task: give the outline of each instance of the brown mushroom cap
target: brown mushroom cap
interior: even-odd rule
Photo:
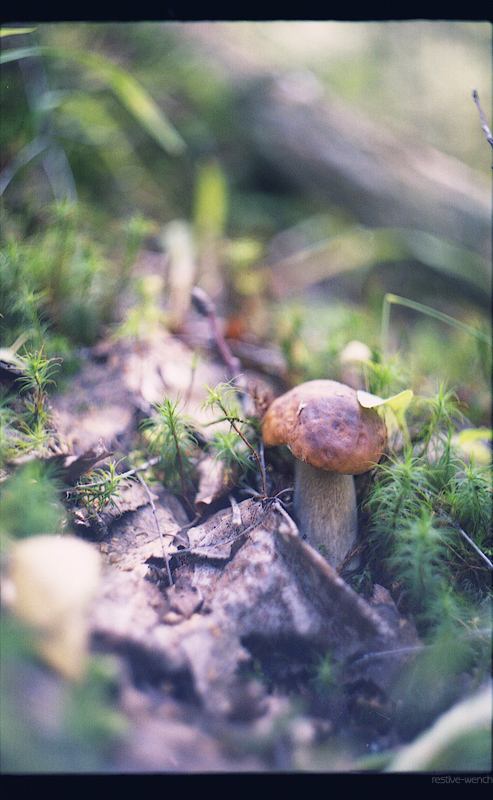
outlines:
[[[297,386],[272,402],[262,421],[263,442],[268,446],[287,445],[296,458],[324,470],[354,475],[368,471],[381,457],[387,441],[387,432],[385,424],[375,410],[362,407],[358,401],[356,391],[350,387],[332,380],[314,380]]]

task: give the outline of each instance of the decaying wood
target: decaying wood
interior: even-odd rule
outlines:
[[[365,117],[358,109],[349,107],[324,90],[314,98],[299,85],[301,77],[262,80],[244,96],[241,108],[244,132],[260,155],[293,182],[352,212],[357,220],[371,227],[403,227],[424,231],[464,246],[489,259],[491,250],[491,199],[487,182],[463,164],[425,144],[407,140]]]

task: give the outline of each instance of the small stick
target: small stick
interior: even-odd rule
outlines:
[[[215,341],[221,355],[230,373],[232,378],[236,378],[240,370],[240,362],[232,353],[218,325],[214,303],[212,301],[205,291],[199,287],[195,286],[192,291],[191,296],[192,301],[195,307],[200,313],[208,318]]]
[[[460,534],[476,552],[480,557],[486,564],[490,570],[493,570],[493,564],[474,542],[462,528],[458,525],[454,525]]]
[[[138,479],[144,488],[147,494],[154,516],[158,533],[161,541],[162,551],[164,560],[166,565],[168,581],[170,586],[174,585],[170,569],[168,557],[166,553],[163,535],[159,523],[158,519],[155,505],[153,500],[152,495],[147,485],[141,475],[138,472],[137,475]]]
[[[383,657],[404,654],[420,653],[434,649],[438,645],[435,643],[423,644],[406,646],[389,650],[383,650],[366,653],[361,656],[354,659],[349,662],[349,667],[353,667],[355,664],[362,665],[370,661],[373,661]],[[467,635],[460,638],[467,640],[479,636],[484,636],[489,638],[491,632],[489,628],[485,628],[474,631],[468,631]]]
[[[441,517],[450,523],[457,531],[468,543],[476,552],[484,562],[485,562],[489,569],[493,571],[493,564],[488,558],[462,528],[451,518],[446,514],[442,513]]]
[[[493,136],[487,124],[486,119],[484,114],[480,103],[478,94],[475,88],[472,93],[473,98],[477,106],[480,115],[481,123],[482,128],[486,135],[487,140],[493,148]]]

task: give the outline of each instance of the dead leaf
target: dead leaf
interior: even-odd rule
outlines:
[[[204,513],[208,507],[231,491],[235,484],[238,476],[237,471],[227,470],[223,462],[207,454],[200,462],[198,466],[199,478],[199,487],[195,498],[194,505],[198,513]]]
[[[102,441],[94,447],[90,448],[78,456],[74,455],[59,454],[43,459],[44,463],[53,468],[58,478],[67,486],[74,486],[83,474],[88,472],[99,462],[113,455],[113,452],[107,451]]]
[[[196,556],[209,560],[229,560],[241,544],[252,527],[258,524],[264,512],[262,507],[257,501],[246,501],[237,505],[235,501],[231,509],[220,511],[209,518],[199,526],[189,528],[187,533],[190,553]]]

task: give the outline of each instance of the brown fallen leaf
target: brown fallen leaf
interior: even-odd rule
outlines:
[[[75,485],[81,476],[92,469],[97,463],[113,455],[113,453],[107,450],[103,444],[99,443],[96,447],[90,448],[78,456],[74,455],[60,454],[49,457],[43,461],[49,466],[52,467],[57,477],[67,486],[71,486]]]
[[[114,454],[106,449],[101,441],[99,444],[94,447],[88,449],[80,455],[75,455],[61,451],[61,448],[52,448],[60,450],[52,455],[42,457],[32,453],[9,462],[16,466],[19,466],[36,461],[40,462],[49,468],[55,476],[66,486],[74,486],[82,475],[91,470],[93,466],[106,458],[110,457]]]
[[[205,512],[207,508],[230,492],[234,486],[238,477],[238,472],[232,469],[227,469],[224,463],[212,456],[207,455],[200,462],[198,466],[199,480],[199,487],[194,502],[195,509],[201,514]]]

